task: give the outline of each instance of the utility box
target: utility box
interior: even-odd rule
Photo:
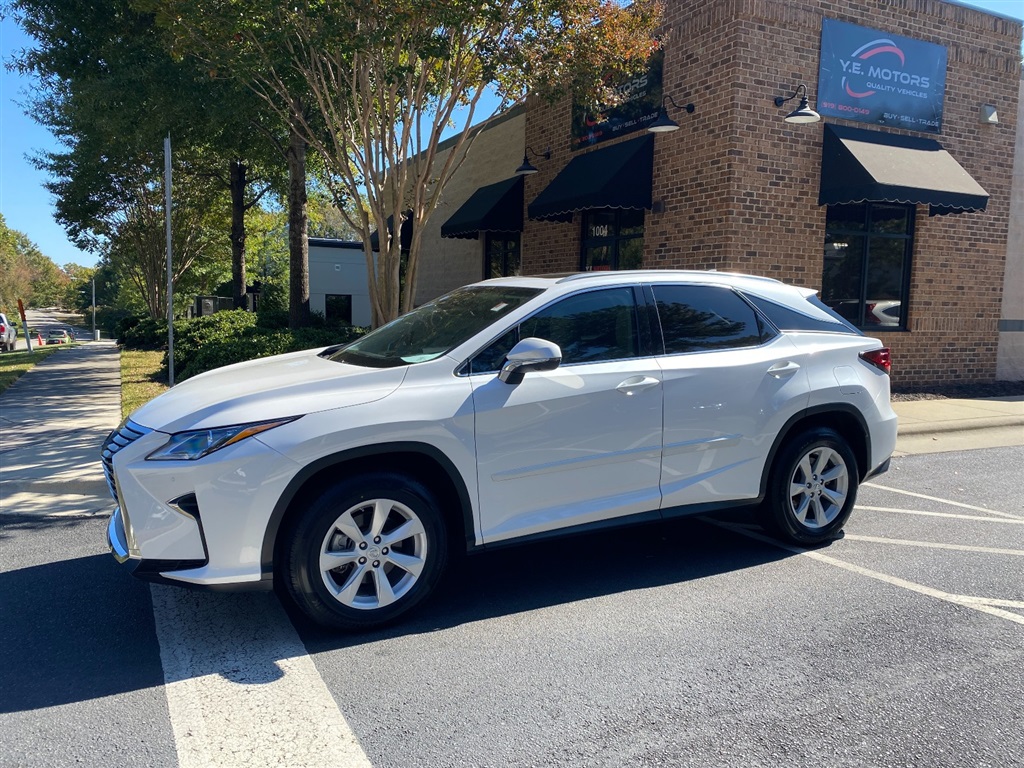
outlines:
[[[209,296],[196,296],[193,310],[193,316],[197,317],[208,316],[220,311],[228,311],[233,309],[233,299],[229,297]]]

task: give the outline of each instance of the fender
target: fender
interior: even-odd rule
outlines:
[[[852,417],[859,427],[865,450],[863,456],[857,455],[856,446],[851,446],[859,463],[869,464],[871,454],[870,433],[862,413],[850,403],[831,403],[811,407],[794,414],[783,426],[778,433],[768,454],[763,469],[756,503],[760,503],[766,496],[770,473],[778,452],[800,422],[814,420],[820,424],[827,425],[825,417],[832,414],[840,413]],[[865,479],[871,470],[866,466],[859,466],[858,470],[861,480]]]
[[[325,469],[376,456],[400,453],[411,453],[423,455],[439,464],[446,473],[458,496],[463,520],[467,550],[475,547],[475,526],[469,492],[461,475],[448,457],[436,447],[425,443],[410,441],[368,445],[325,456],[305,466],[293,477],[276,503],[266,528],[261,553],[261,581],[272,581],[274,552],[280,527],[292,502],[310,479]]]

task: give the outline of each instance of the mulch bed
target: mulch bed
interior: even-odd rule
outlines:
[[[905,401],[951,399],[968,399],[1024,396],[1024,381],[989,381],[987,382],[970,382],[951,384],[937,384],[933,386],[893,386],[891,399],[895,402]]]

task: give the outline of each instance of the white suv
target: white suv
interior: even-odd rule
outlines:
[[[117,504],[107,529],[110,547],[138,576],[175,584],[236,588],[281,585],[302,610],[319,623],[361,629],[390,621],[421,601],[436,584],[452,547],[476,550],[511,541],[758,503],[764,525],[789,542],[811,545],[835,539],[851,512],[859,482],[887,469],[898,427],[889,400],[889,351],[821,304],[811,291],[756,277],[710,272],[636,271],[490,280],[456,290],[343,347],[304,351],[230,366],[189,379],[136,411],[104,446],[103,459]]]

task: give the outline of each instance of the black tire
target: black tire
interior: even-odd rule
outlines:
[[[760,521],[767,530],[792,543],[804,546],[820,545],[838,538],[854,507],[859,479],[858,468],[854,454],[844,439],[834,429],[817,428],[797,434],[788,440],[775,459],[768,484],[768,493],[759,511]]]
[[[438,504],[429,489],[411,478],[391,472],[376,472],[345,479],[328,488],[296,521],[283,548],[284,559],[277,573],[295,604],[316,623],[347,630],[365,630],[386,624],[401,616],[428,596],[441,576],[447,560],[447,535]],[[336,557],[339,566],[329,569],[321,565],[321,555]]]

